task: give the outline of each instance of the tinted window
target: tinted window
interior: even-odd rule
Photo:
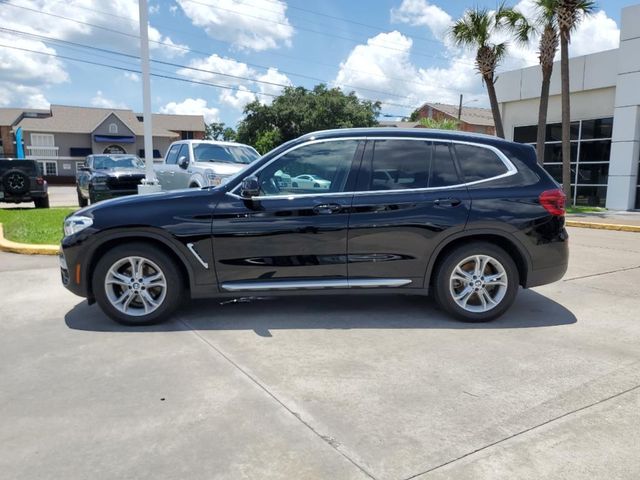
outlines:
[[[537,126],[524,126],[520,127],[514,127],[514,141],[521,143],[535,143],[537,138]]]
[[[290,151],[266,167],[258,175],[261,188],[261,195],[279,195],[338,192],[344,191],[347,179],[359,141],[355,140],[341,140],[306,145]]]
[[[453,185],[461,183],[458,176],[450,151],[448,144],[438,143],[434,143],[433,147],[431,164],[429,174],[428,187],[441,187]]]
[[[178,156],[178,152],[180,148],[181,144],[177,144],[172,146],[167,154],[166,163],[169,164],[176,164],[177,162]]]
[[[249,164],[259,157],[256,151],[248,147],[240,145],[219,145],[201,143],[193,145],[193,149],[195,161],[202,162],[215,162],[232,163]]]
[[[370,184],[368,191],[424,188],[428,187],[428,170],[431,152],[431,146],[429,141],[402,140],[377,140],[374,145]]]
[[[507,167],[493,151],[486,148],[472,145],[456,144],[455,147],[457,157],[464,177],[466,182],[472,182],[486,179],[498,176],[507,172]]]
[[[611,138],[612,134],[613,118],[601,118],[603,119],[589,120],[582,121],[582,127],[581,138],[584,139]]]

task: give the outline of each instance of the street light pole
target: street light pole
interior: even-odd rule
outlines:
[[[140,39],[140,58],[142,74],[143,114],[144,144],[145,178],[138,188],[138,193],[153,193],[161,190],[153,168],[153,135],[151,106],[149,53],[148,30],[148,9],[147,0],[139,0],[139,17]]]

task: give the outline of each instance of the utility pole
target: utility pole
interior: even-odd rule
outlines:
[[[153,138],[150,83],[150,68],[149,53],[148,30],[148,9],[147,0],[139,0],[139,17],[140,39],[140,58],[142,74],[143,112],[144,144],[145,178],[138,188],[138,194],[151,193],[161,191],[161,187],[158,182],[153,167]]]
[[[460,94],[459,104],[458,113],[458,122],[460,122],[461,118],[462,109],[463,101],[463,94]]]

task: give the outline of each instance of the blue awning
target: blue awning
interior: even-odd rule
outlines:
[[[135,143],[135,137],[133,136],[106,135],[94,135],[93,137],[95,142],[100,143]]]

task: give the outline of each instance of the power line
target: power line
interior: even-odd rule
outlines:
[[[15,35],[19,35],[34,38],[64,46],[69,46],[78,47],[114,55],[118,55],[138,60],[137,56],[123,52],[97,47],[38,34],[0,27],[0,31],[10,32]],[[151,58],[151,62],[159,64],[178,68],[191,70],[209,74],[222,76],[257,83],[280,87],[284,88],[291,85],[273,82],[219,72],[171,62],[163,61]],[[361,88],[343,84],[346,87],[373,92],[402,99],[409,99],[412,97],[366,88]],[[101,57],[103,58],[112,59],[109,57]],[[322,82],[322,79],[316,79]]]
[[[140,74],[140,70],[124,67],[106,64],[68,56],[19,47],[11,45],[0,44],[0,47],[8,48],[21,51],[28,52],[71,61],[123,71]],[[153,77],[173,80],[188,83],[244,92],[252,93],[257,96],[266,96],[274,98],[278,97],[278,95],[246,89],[241,89],[236,87],[208,82],[200,81],[155,73],[150,73]],[[391,102],[361,98],[360,100],[383,104],[411,110],[415,109],[416,106],[399,104]]]
[[[138,35],[131,34],[117,30],[68,17],[38,10],[23,6],[11,3],[6,0],[0,0],[0,2],[14,7],[24,9],[38,14],[47,15],[88,26],[94,27],[99,29],[133,38],[139,39]],[[402,83],[413,84],[423,86],[421,82],[409,80],[405,78],[396,77],[342,66],[344,70],[355,72],[386,79],[394,80]],[[170,43],[158,41],[150,40],[151,43],[165,46],[174,49],[207,56],[214,55],[214,53],[202,51]],[[316,61],[311,62],[307,59],[302,59],[297,57],[275,52],[268,52],[268,54],[276,55],[294,60],[335,68],[335,65],[325,63]],[[327,84],[332,82],[319,78],[284,70],[278,70],[288,75],[300,77],[322,82]],[[403,97],[387,92],[383,92],[363,87],[357,87],[346,84],[340,84],[350,88],[374,92],[402,98],[410,98],[408,97]],[[84,7],[82,7],[86,10],[113,16],[117,18],[128,18]],[[270,67],[247,62],[243,62],[247,65],[257,68],[269,69]],[[460,94],[460,90],[439,86],[438,88]],[[219,40],[222,43],[230,44],[232,43]],[[461,92],[464,93],[472,93],[470,92]]]
[[[294,26],[288,23],[276,21],[258,16],[252,15],[236,10],[229,9],[197,0],[182,0],[186,2],[197,4],[218,10],[229,12],[241,16],[254,19],[260,21],[294,28]],[[354,38],[338,35],[324,31],[311,29],[299,26],[295,26],[297,29],[317,34],[349,41],[358,44],[362,44],[362,41]],[[378,43],[368,42],[368,45],[401,52],[406,52],[406,49],[400,48],[396,48]],[[413,51],[412,54],[429,58],[439,59],[443,59],[445,58],[434,55],[418,51]],[[392,42],[388,42],[397,44],[399,43]]]

